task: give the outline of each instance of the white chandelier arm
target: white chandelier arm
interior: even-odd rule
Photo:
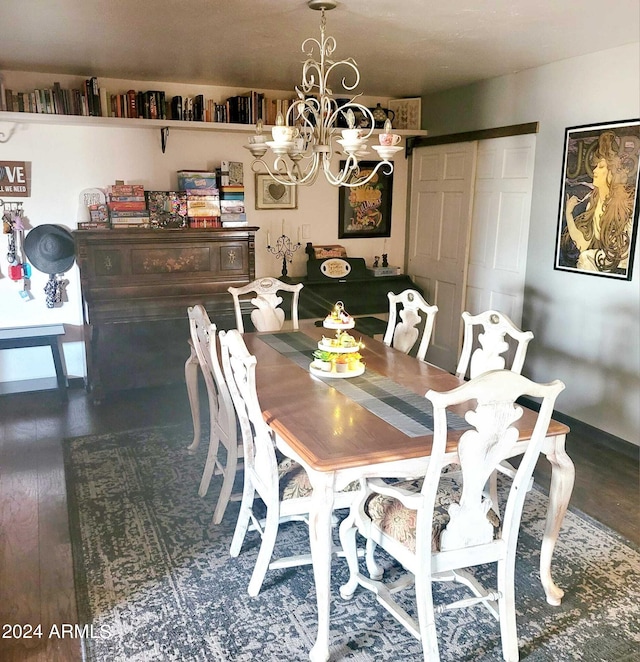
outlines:
[[[342,77],[341,84],[346,91],[354,90],[358,85],[360,81],[360,74],[354,61],[350,58],[349,60],[343,60],[331,64],[325,73],[325,88],[330,95],[332,91],[328,89],[326,83],[330,74],[336,67],[344,65],[351,68],[355,76],[355,80],[353,84],[348,84],[345,76]]]
[[[273,170],[265,160],[260,158],[254,160],[251,166],[253,171],[258,173],[263,172],[263,167],[276,182],[286,186],[301,185],[309,185],[314,183],[317,178],[319,171],[319,162],[321,155],[318,153],[313,153],[310,163],[304,170],[304,175],[298,163],[294,163],[293,170],[289,165],[281,156],[274,161]]]
[[[332,185],[337,186],[341,186],[349,188],[355,188],[369,183],[376,175],[380,171],[384,174],[390,175],[393,170],[393,164],[387,160],[379,161],[373,170],[365,177],[354,176],[350,171],[358,168],[357,163],[354,158],[350,156],[344,168],[339,172],[337,176],[330,172],[326,163],[324,165],[325,176]],[[354,165],[348,166],[353,158]]]

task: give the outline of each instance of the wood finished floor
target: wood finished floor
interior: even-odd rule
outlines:
[[[0,396],[0,628],[5,624],[42,625],[42,638],[0,639],[0,659],[4,662],[75,662],[81,660],[79,639],[49,636],[52,626],[77,623],[61,442],[62,438],[180,422],[191,420],[184,384],[171,387],[140,389],[112,394],[99,406],[93,406],[83,390],[69,390],[69,401],[62,403],[57,392],[40,392]],[[638,453],[622,454],[611,450],[597,440],[571,434],[566,447],[576,466],[576,481],[571,504],[640,545],[640,528],[638,518],[639,472]],[[548,487],[548,463],[542,458],[536,471],[536,481]]]

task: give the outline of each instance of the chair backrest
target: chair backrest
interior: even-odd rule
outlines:
[[[462,350],[456,371],[456,376],[464,378],[468,376],[472,378],[490,370],[500,370],[506,368],[516,373],[521,373],[528,345],[534,337],[532,331],[522,331],[505,315],[492,309],[473,316],[465,310],[462,314],[464,325],[464,333]],[[506,366],[506,359],[503,355],[510,351],[510,344],[505,340],[505,336],[512,338],[515,344],[515,352],[510,366]],[[477,335],[480,346],[475,348],[474,330],[482,326],[481,332]]]
[[[492,503],[484,488],[488,479],[502,461],[513,455],[512,450],[519,437],[519,432],[513,425],[524,413],[515,401],[522,396],[543,398],[534,429],[513,481],[510,487],[499,536],[515,546],[527,487],[547,433],[556,398],[565,386],[558,379],[548,384],[539,384],[509,370],[498,370],[485,373],[448,392],[429,391],[426,396],[434,405],[434,435],[432,456],[422,489],[426,504],[433,503],[442,471],[447,442],[447,408],[471,402],[474,406],[466,411],[465,418],[472,428],[463,433],[458,443],[458,456],[461,469],[462,485],[459,499],[448,507],[449,521],[441,534],[440,547],[442,551],[491,543],[495,537],[494,525],[486,518]],[[445,472],[441,479],[448,479]],[[480,547],[474,553],[480,554]]]
[[[419,292],[413,289],[408,289],[397,295],[392,292],[388,292],[389,306],[389,318],[383,341],[386,345],[391,346],[407,355],[415,345],[420,334],[419,325],[423,323],[422,337],[419,344],[416,356],[419,360],[424,360],[432,333],[436,314],[438,310],[438,306],[428,304]],[[398,307],[401,321],[397,323]]]
[[[237,429],[233,403],[219,362],[216,338],[217,327],[210,319],[204,307],[200,304],[188,308],[191,341],[195,350],[201,369],[207,390],[210,412],[211,425],[216,427],[219,438],[227,448],[237,445]]]
[[[242,434],[244,453],[245,472],[250,472],[254,486],[263,499],[278,499],[278,470],[273,433],[264,420],[258,398],[256,387],[256,358],[249,353],[241,333],[237,329],[219,333],[223,368]]]
[[[256,295],[249,301],[256,307],[251,312],[251,320],[257,331],[277,331],[282,328],[285,318],[285,311],[279,307],[283,300],[278,294],[279,290],[292,293],[291,308],[291,316],[292,326],[296,331],[299,327],[298,312],[299,294],[304,285],[300,283],[294,285],[283,282],[275,278],[265,277],[253,281],[239,288],[231,287],[227,288],[233,298],[237,329],[244,334],[244,326],[242,316],[240,296],[252,293]]]

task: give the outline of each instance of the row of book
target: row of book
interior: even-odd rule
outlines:
[[[232,96],[221,102],[205,99],[204,95],[167,97],[164,91],[159,90],[137,91],[132,89],[122,93],[113,94],[99,86],[97,78],[87,79],[82,87],[72,89],[62,88],[59,82],[55,82],[52,88],[35,89],[28,92],[19,92],[5,88],[0,76],[0,111],[73,115],[152,119],[170,119],[174,120],[255,124],[259,120],[268,125],[275,124],[278,113],[286,114],[293,99],[267,99],[264,94],[254,91]]]
[[[94,77],[86,80],[82,88],[68,89],[62,88],[58,82],[54,83],[53,88],[35,89],[29,92],[17,92],[11,89],[6,89],[0,79],[0,110],[12,112],[22,112],[87,116],[98,116],[102,115],[100,95],[97,79]]]

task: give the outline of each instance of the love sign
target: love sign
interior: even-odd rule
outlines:
[[[31,162],[0,161],[0,197],[30,197],[31,166]]]

